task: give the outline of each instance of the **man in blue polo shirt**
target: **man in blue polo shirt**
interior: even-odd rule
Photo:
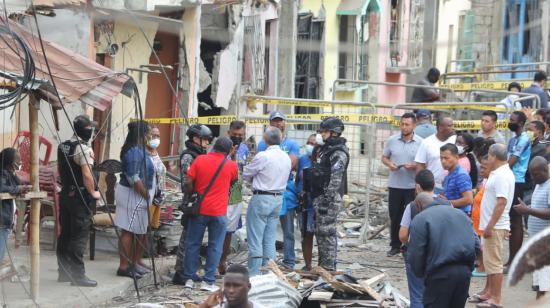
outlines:
[[[443,182],[444,193],[441,197],[447,199],[452,206],[461,210],[469,215],[471,211],[473,200],[472,183],[469,174],[463,169],[462,169],[458,163],[459,158],[457,146],[455,144],[447,143],[440,148],[440,158],[443,168],[448,171],[448,173]]]
[[[515,177],[515,184],[514,195],[512,201],[513,205],[518,204],[520,199],[524,199],[524,192],[526,189],[525,178],[531,153],[531,144],[529,137],[525,131],[525,125],[527,121],[526,115],[521,111],[514,111],[510,116],[508,127],[514,135],[510,140],[508,146],[508,163]],[[505,272],[518,251],[521,247],[523,242],[523,217],[517,213],[513,207],[509,211],[510,221],[509,259],[505,266]]]
[[[297,200],[293,175],[291,172],[287,185],[287,189],[283,195],[283,203],[281,208],[280,217],[281,226],[283,231],[283,243],[284,251],[283,266],[293,269],[295,265],[295,250],[294,227],[295,209],[297,205]],[[269,117],[270,125],[279,128],[283,134],[283,139],[280,145],[280,148],[289,155],[292,166],[292,170],[296,170],[300,154],[300,147],[298,143],[285,135],[285,124],[286,117],[281,111],[272,111]],[[263,140],[258,143],[257,152],[265,151],[266,147],[265,143]]]

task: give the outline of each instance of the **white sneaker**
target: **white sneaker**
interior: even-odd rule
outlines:
[[[192,279],[187,279],[189,280],[186,280],[184,287],[186,288],[193,289],[194,287],[194,283]]]
[[[215,292],[219,290],[219,287],[214,284],[209,284],[203,281],[201,284],[200,290],[204,291]]]

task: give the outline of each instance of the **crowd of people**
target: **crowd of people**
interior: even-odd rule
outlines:
[[[402,114],[400,122],[400,132],[390,137],[385,144],[382,161],[390,170],[388,185],[389,216],[391,224],[389,257],[403,254],[405,260],[411,307],[464,307],[467,300],[479,307],[502,307],[502,295],[503,277],[523,243],[525,220],[530,237],[550,225],[550,188],[548,161],[550,157],[550,108],[534,110],[528,106],[519,106],[508,117],[509,140],[497,127],[498,114],[492,110],[482,111],[480,122],[481,130],[475,134],[464,131],[455,132],[452,117],[441,116],[432,124],[430,111],[424,110]],[[537,299],[550,289],[550,273],[546,267],[533,274],[533,287],[537,292]],[[471,277],[486,277],[485,287],[476,294],[469,290]],[[536,74],[534,88],[545,88],[546,77],[542,72]],[[509,242],[508,261],[503,261],[505,241]],[[426,134],[431,130],[435,132],[430,135]]]
[[[514,110],[508,118],[509,139],[497,128],[498,114],[492,110],[482,111],[479,132],[455,131],[452,117],[439,115],[434,125],[431,112],[425,108],[400,116],[400,131],[385,142],[381,163],[389,168],[388,195],[390,238],[388,257],[404,255],[412,307],[463,307],[466,301],[476,303],[478,307],[500,307],[503,277],[523,243],[525,220],[530,237],[550,225],[550,177],[548,163],[550,156],[550,110],[545,90],[546,75],[540,72],[535,75],[534,84],[522,92],[539,95],[543,109],[532,110],[533,102],[525,101],[516,106],[516,97],[508,96],[506,106]],[[318,247],[318,265],[330,271],[336,270],[337,246],[336,222],[347,187],[347,170],[350,160],[342,121],[335,117],[324,118],[317,134],[310,135],[303,146],[286,135],[286,116],[278,111],[273,111],[254,157],[245,142],[246,124],[238,120],[231,122],[227,134],[214,140],[212,132],[207,126],[198,124],[188,127],[184,151],[180,154],[179,167],[183,197],[181,205],[183,229],[178,249],[173,283],[194,289],[199,282],[201,290],[215,292],[203,306],[208,307],[219,299],[248,301],[243,292],[250,288],[248,277],[261,274],[270,260],[276,260],[276,231],[279,223],[283,232],[283,258],[279,265],[292,270],[296,265],[294,223],[297,218],[302,236],[303,270],[311,270],[314,237]],[[160,130],[144,121],[135,121],[128,124],[128,133],[120,153],[122,171],[115,191],[116,209],[114,224],[120,231],[119,247],[120,263],[116,275],[139,279],[152,270],[142,259],[147,243],[145,236],[148,229],[160,227],[160,208],[165,198],[166,168],[157,151],[161,141]],[[58,147],[58,170],[61,183],[59,221],[62,229],[57,242],[58,281],[80,286],[95,287],[98,283],[85,275],[83,257],[96,201],[101,197],[91,168],[94,163],[93,151],[89,145],[96,124],[83,114],[74,119],[75,135]],[[30,186],[22,185],[16,174],[22,164],[18,152],[12,148],[6,148],[0,154],[2,164],[0,191],[19,195],[30,190]],[[246,227],[248,246],[248,268],[227,265],[232,234],[242,227]],[[0,261],[5,256],[7,238],[14,223],[15,204],[13,200],[3,200],[0,215]],[[423,87],[414,94],[417,101],[438,100],[438,93],[429,88],[440,78],[438,70],[430,70]],[[539,297],[550,290],[550,269],[544,268],[534,273],[533,285]],[[484,289],[469,296],[469,284],[471,277],[487,277]],[[207,230],[208,238],[203,277],[198,276],[200,250]],[[243,186],[246,182],[252,189],[252,196],[243,221]],[[227,275],[223,293],[215,283],[217,274]],[[507,239],[509,243],[508,261],[504,263],[502,250]],[[509,92],[521,92],[519,84],[511,83]]]

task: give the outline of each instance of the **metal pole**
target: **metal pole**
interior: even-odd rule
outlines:
[[[40,248],[39,244],[40,240],[39,236],[40,220],[40,205],[41,203],[39,198],[31,198],[30,223],[30,237],[31,247],[30,252],[31,256],[31,297],[36,301],[39,296],[40,264]],[[40,192],[39,181],[39,141],[38,112],[40,107],[40,103],[33,93],[29,93],[29,112],[31,155],[31,163],[30,178],[32,186],[32,191],[36,193]]]

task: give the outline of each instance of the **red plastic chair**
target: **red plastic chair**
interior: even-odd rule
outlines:
[[[17,149],[19,153],[21,158],[22,168],[18,173],[18,175],[23,182],[28,183],[30,182],[30,131],[22,131],[18,133],[17,137],[14,141],[13,148]],[[43,158],[40,158],[39,163],[42,166],[47,166],[50,159],[53,146],[51,142],[46,139],[45,137],[39,136],[39,152],[44,145],[45,147],[45,154]]]

